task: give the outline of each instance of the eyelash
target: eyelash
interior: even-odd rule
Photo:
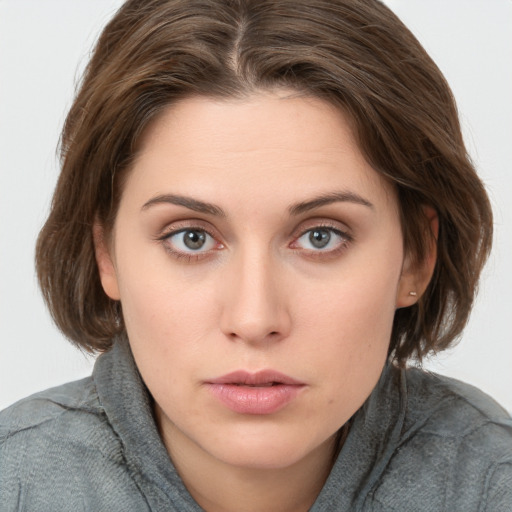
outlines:
[[[347,249],[351,242],[353,242],[353,237],[348,233],[330,224],[318,223],[311,227],[309,227],[300,233],[291,244],[292,248],[296,242],[309,233],[316,231],[327,231],[335,235],[340,239],[335,248],[326,250],[318,249],[317,250],[311,249],[302,249],[298,248],[297,251],[303,251],[308,258],[317,259],[317,258],[326,259],[334,258],[340,253]]]
[[[309,258],[315,259],[318,258],[329,259],[336,256],[347,248],[350,243],[353,242],[353,237],[347,233],[330,224],[319,223],[301,231],[298,235],[294,236],[294,241],[288,246],[298,252],[302,252]],[[217,247],[208,251],[188,252],[177,250],[172,248],[169,242],[170,238],[181,233],[191,232],[195,231],[204,233],[216,241],[216,236],[203,226],[192,225],[187,227],[171,228],[156,239],[164,245],[165,250],[173,257],[178,260],[183,260],[187,262],[194,262],[202,260],[212,254],[212,251],[221,250],[225,246],[221,243],[217,242]],[[293,246],[299,240],[307,234],[316,231],[327,231],[335,235],[341,239],[335,248],[326,250],[303,249]]]
[[[173,228],[167,231],[157,239],[163,244],[165,249],[170,255],[178,260],[183,260],[187,262],[192,262],[199,261],[210,255],[212,251],[204,252],[186,252],[173,249],[168,242],[170,238],[181,233],[191,232],[195,231],[204,233],[216,241],[216,237],[207,229],[201,226],[195,226],[191,225],[191,226],[177,228]],[[219,250],[225,246],[218,242],[217,248],[212,250]]]

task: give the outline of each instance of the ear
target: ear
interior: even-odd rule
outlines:
[[[396,309],[410,306],[416,303],[424,293],[433,275],[437,257],[437,241],[439,229],[439,221],[437,213],[432,207],[424,206],[423,209],[429,223],[430,231],[429,243],[427,248],[428,252],[419,264],[412,261],[408,255],[405,256],[404,262],[397,293],[396,302]]]
[[[104,228],[99,222],[95,221],[93,228],[93,239],[95,252],[95,256],[102,286],[107,296],[114,300],[120,300],[120,296],[116,272],[111,255],[111,251],[108,246],[105,235]]]

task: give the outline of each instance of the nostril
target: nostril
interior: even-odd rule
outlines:
[[[264,339],[271,340],[269,339],[279,338],[281,332],[277,331],[271,331],[265,336],[259,336],[252,338],[254,337],[248,336],[243,336],[234,332],[229,333],[228,337],[232,340],[242,339],[255,341],[263,341]]]

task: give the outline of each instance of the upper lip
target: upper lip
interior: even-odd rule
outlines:
[[[254,386],[260,386],[274,384],[293,385],[300,386],[305,384],[282,373],[275,370],[264,370],[253,373],[243,370],[238,370],[208,381],[211,384],[228,384]]]

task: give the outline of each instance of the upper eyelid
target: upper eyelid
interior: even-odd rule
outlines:
[[[315,227],[309,228],[303,231],[297,238],[300,238],[306,234],[317,229],[321,229],[331,231],[339,235],[347,238],[351,238],[351,235],[350,235],[344,231],[338,228],[330,226],[320,226],[320,225]]]
[[[317,228],[329,229],[335,231],[344,235],[349,238],[353,239],[352,231],[346,224],[338,221],[319,220],[313,219],[310,225],[304,226],[304,223],[295,230],[292,236],[298,237],[303,235],[308,232]]]
[[[311,231],[315,229],[323,229],[335,231],[344,233],[343,232],[345,231],[339,226],[329,224],[325,224],[319,223],[306,228],[302,228],[298,231],[303,234],[307,232]]]
[[[178,221],[168,224],[160,230],[160,232],[157,236],[158,239],[164,239],[184,231],[193,230],[199,230],[205,232],[212,237],[217,239],[219,235],[216,235],[214,230],[204,225],[204,221],[197,219],[192,219],[190,220]]]

